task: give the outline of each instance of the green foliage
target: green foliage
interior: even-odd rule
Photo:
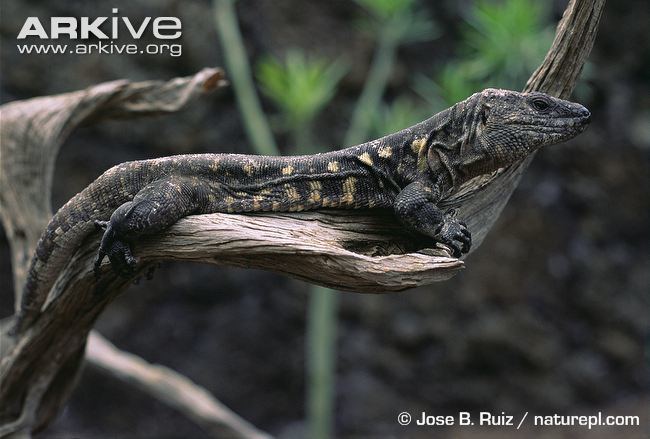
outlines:
[[[552,30],[549,24],[548,3],[534,0],[480,0],[475,3],[465,19],[465,24],[461,31],[462,39],[459,43],[460,52],[464,55],[447,65],[437,76],[435,80],[419,77],[415,83],[416,91],[438,108],[443,108],[465,98],[474,92],[487,87],[521,89],[525,84],[526,79],[542,59],[552,40]]]
[[[384,104],[377,110],[375,110],[371,130],[373,137],[378,137],[393,133],[413,125],[423,120],[432,115],[432,113],[428,111],[420,104],[413,99],[406,96],[400,96],[394,100],[391,104]]]
[[[213,0],[213,9],[216,29],[218,33],[224,55],[224,60],[229,77],[232,82],[245,130],[253,148],[258,154],[278,155],[278,149],[276,144],[267,119],[262,110],[253,82],[250,65],[247,57],[235,10],[234,0]]]
[[[358,4],[362,6],[374,15],[379,20],[383,21],[387,20],[391,17],[413,7],[414,0],[355,0]]]
[[[549,17],[548,2],[533,0],[508,0],[501,2],[483,0],[478,1],[466,21],[467,25],[464,31],[464,44],[469,50],[467,63],[472,76],[477,79],[489,79],[500,86],[523,88],[523,83],[533,69],[539,64],[551,42],[552,32],[548,25]]]
[[[434,23],[428,18],[426,14],[418,9],[416,0],[355,0],[371,13],[372,19],[365,21],[366,26],[372,33],[377,44],[365,85],[355,107],[343,144],[347,146],[359,143],[367,139],[372,129],[372,120],[374,112],[381,106],[382,98],[396,61],[396,53],[399,46],[405,43],[430,40],[436,37],[437,33]]]
[[[346,66],[340,61],[330,62],[321,58],[308,58],[301,50],[291,50],[287,54],[283,62],[269,57],[258,64],[257,76],[263,92],[279,107],[285,127],[289,130],[295,130],[304,125],[309,125],[324,106],[328,104],[335,94],[337,85],[347,70]]]
[[[354,0],[371,14],[372,20],[361,23],[369,29],[376,39],[387,39],[396,46],[403,43],[433,40],[438,34],[435,24],[417,5],[417,0]]]
[[[455,62],[451,62],[446,65],[438,75],[436,81],[423,75],[418,75],[414,81],[414,87],[417,92],[427,100],[433,112],[441,111],[454,103],[464,99],[481,88],[478,83],[470,79],[471,75],[467,72],[465,63]]]

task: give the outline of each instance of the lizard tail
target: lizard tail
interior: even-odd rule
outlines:
[[[16,318],[14,327],[11,332],[17,334],[25,330],[39,315],[55,282],[85,238],[96,230],[97,224],[107,220],[115,209],[128,200],[139,190],[138,179],[123,180],[119,186],[114,182],[119,181],[120,175],[116,175],[115,168],[112,168],[67,202],[52,218],[39,240],[29,269],[21,300],[21,306]]]
[[[36,251],[32,259],[21,299],[21,304],[12,333],[16,334],[21,332],[29,326],[38,316],[52,286],[78,246],[94,229],[94,222],[79,218],[77,222],[70,223],[69,210],[66,205],[57,212],[50,222],[38,242]],[[78,194],[70,201],[83,199],[82,194]],[[67,221],[62,228],[62,219],[67,217]]]

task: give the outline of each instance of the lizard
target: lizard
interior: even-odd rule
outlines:
[[[14,332],[18,332],[37,316],[60,272],[83,240],[99,228],[103,233],[94,266],[97,275],[106,256],[114,270],[127,276],[135,270],[137,262],[130,245],[140,237],[161,232],[185,216],[211,213],[284,212],[331,208],[348,209],[371,208],[391,208],[406,229],[448,246],[455,258],[467,253],[471,246],[471,233],[453,211],[443,211],[438,204],[470,179],[512,165],[542,147],[563,142],[581,133],[590,121],[590,113],[584,106],[537,92],[526,93],[499,89],[485,89],[415,125],[373,141],[331,152],[300,156],[267,156],[232,154],[203,154],[181,155],[123,163],[110,168],[58,210],[39,239],[29,270]]]

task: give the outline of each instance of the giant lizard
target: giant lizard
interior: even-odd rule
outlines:
[[[108,170],[58,210],[40,238],[28,273],[16,330],[38,315],[50,289],[65,265],[82,241],[99,228],[104,229],[95,264],[96,273],[107,256],[113,269],[122,274],[132,273],[138,263],[131,250],[131,244],[142,236],[161,232],[185,216],[218,212],[238,213],[299,211],[328,208],[350,209],[367,208],[391,208],[406,229],[426,236],[449,247],[456,258],[467,252],[471,245],[471,233],[453,211],[445,211],[439,207],[440,201],[454,193],[464,182],[515,163],[542,147],[563,142],[582,132],[590,121],[590,112],[581,105],[538,93],[525,93],[487,88],[420,123],[382,138],[341,150],[311,155],[278,157],[231,154],[206,154],[182,155],[122,163]]]

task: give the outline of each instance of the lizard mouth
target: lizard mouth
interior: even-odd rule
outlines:
[[[591,113],[586,108],[582,107],[571,112],[571,114],[565,116],[552,119],[545,124],[546,126],[541,130],[549,132],[567,133],[574,136],[584,131],[591,121]]]
[[[576,128],[581,130],[585,128],[589,124],[591,120],[591,114],[588,109],[580,105],[579,108],[572,111],[573,115],[572,113],[569,117],[562,118],[563,125]]]
[[[562,116],[543,120],[538,120],[520,125],[521,129],[527,132],[532,138],[536,138],[539,145],[548,145],[560,143],[568,140],[582,133],[587,127],[591,120],[591,114],[586,108],[582,107]]]
[[[588,126],[591,120],[591,114],[587,112],[587,114],[575,117],[563,118],[558,125],[572,129],[576,131],[581,132]]]

